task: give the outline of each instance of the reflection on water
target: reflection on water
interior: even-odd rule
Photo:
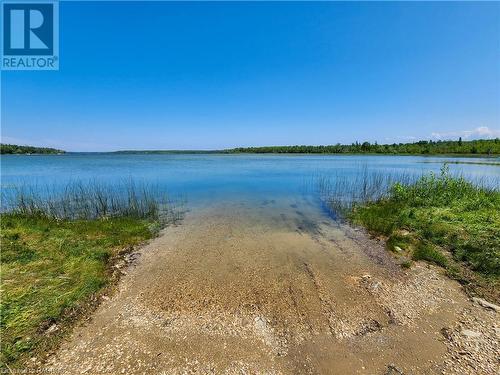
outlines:
[[[473,160],[450,160],[446,162],[449,164],[462,164],[483,165],[488,165],[500,167],[500,161],[498,161],[498,158],[493,159],[489,158],[488,159],[484,158],[485,159]],[[439,161],[432,160],[430,161],[421,161],[424,163],[442,163]]]
[[[418,176],[429,171],[439,172],[443,162],[449,162],[451,173],[459,173],[470,179],[481,180],[485,183],[498,185],[500,168],[492,163],[496,159],[403,156],[309,155],[215,155],[211,154],[151,155],[138,155],[100,154],[88,154],[45,155],[41,156],[5,155],[1,158],[2,190],[6,191],[20,185],[30,186],[34,189],[61,188],[73,181],[92,181],[111,185],[131,179],[156,186],[173,196],[186,198],[190,207],[209,205],[227,201],[244,202],[254,205],[270,205],[274,202],[280,202],[285,198],[293,199],[311,195],[311,188],[318,176],[329,177],[341,176],[354,179],[361,169],[383,174]]]

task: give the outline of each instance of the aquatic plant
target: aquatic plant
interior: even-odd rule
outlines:
[[[69,183],[62,188],[48,186],[42,187],[30,185],[17,185],[12,188],[2,192],[2,212],[9,212],[26,216],[42,216],[55,219],[94,219],[110,217],[126,217],[156,219],[169,218],[178,214],[165,192],[154,186],[136,182],[131,180],[116,184],[106,184],[95,181],[78,181]]]
[[[418,176],[400,172],[383,172],[370,170],[366,165],[362,165],[354,172],[350,174],[338,173],[331,175],[323,175],[317,176],[316,181],[318,192],[322,202],[329,211],[336,217],[344,217],[352,208],[355,204],[361,204],[381,199],[388,195],[391,187],[396,183],[403,183],[408,184],[416,180]]]

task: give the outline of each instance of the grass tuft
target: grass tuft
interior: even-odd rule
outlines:
[[[419,243],[415,249],[413,253],[413,260],[424,260],[433,263],[442,267],[446,268],[448,264],[448,260],[442,252],[432,245],[428,243]]]

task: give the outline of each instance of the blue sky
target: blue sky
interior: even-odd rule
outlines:
[[[2,71],[2,142],[53,146],[74,151],[100,151],[122,149],[210,149],[236,146],[351,143],[355,141],[404,142],[419,139],[500,137],[500,3],[283,3],[61,2],[60,7],[60,71]]]

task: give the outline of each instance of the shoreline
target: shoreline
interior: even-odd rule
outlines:
[[[192,152],[178,151],[135,151],[131,152],[127,151],[117,151],[101,152],[97,151],[87,152],[77,152],[67,151],[67,152],[55,154],[36,153],[28,154],[1,154],[2,157],[7,156],[60,156],[83,155],[211,155],[222,156],[257,155],[270,155],[275,156],[279,155],[286,156],[365,156],[391,156],[400,157],[404,156],[411,157],[423,157],[427,158],[434,157],[440,157],[444,158],[449,157],[455,158],[488,159],[500,159],[500,154],[494,154],[490,155],[484,154],[415,154],[403,153],[399,154],[389,153],[308,153],[270,153],[262,152],[248,153],[244,152],[238,153],[234,153],[210,151],[196,151]]]
[[[479,367],[486,374],[494,374],[496,364],[488,345],[498,345],[490,328],[496,313],[469,301],[458,284],[444,276],[439,268],[421,263],[411,270],[402,270],[380,243],[361,231],[327,222],[320,214],[300,205],[301,216],[295,208],[281,212],[285,216],[277,223],[265,212],[273,212],[273,207],[244,207],[227,204],[189,213],[181,225],[165,229],[160,236],[141,249],[137,264],[128,268],[116,294],[102,303],[90,322],[79,326],[68,341],[43,366],[57,372],[126,372],[132,374],[162,370],[174,373],[186,371],[202,372],[210,368],[216,372],[245,370],[251,372],[298,373],[323,372],[332,366],[345,373],[382,373],[392,368],[411,373],[439,371],[455,374],[471,374]],[[458,363],[452,359],[465,349],[469,354]],[[471,343],[482,349],[483,353],[467,348]],[[463,336],[462,332],[480,335],[480,339]],[[317,225],[307,225],[304,218]]]
[[[102,340],[100,349],[111,358],[127,344],[113,341],[114,337],[129,340],[122,328],[131,325],[128,332],[134,331],[134,339],[143,343],[143,353],[128,352],[132,358],[153,361],[148,355],[149,345],[168,352],[171,358],[191,356],[201,363],[210,363],[211,357],[200,357],[199,352],[209,347],[221,371],[231,365],[219,357],[229,340],[237,347],[245,347],[251,358],[236,349],[232,358],[239,358],[257,372],[276,370],[283,373],[296,373],[296,369],[305,366],[312,372],[338,364],[339,358],[330,354],[350,359],[339,366],[347,373],[361,370],[351,365],[361,358],[372,363],[372,371],[381,372],[393,363],[409,372],[434,371],[435,367],[421,367],[401,351],[393,358],[390,350],[381,360],[366,352],[370,347],[364,340],[385,340],[413,352],[422,350],[413,343],[423,342],[434,348],[432,353],[422,352],[421,356],[445,368],[447,344],[462,345],[462,329],[473,331],[491,346],[490,317],[479,312],[481,327],[476,327],[472,321],[465,329],[455,320],[469,309],[485,309],[489,302],[470,302],[463,288],[454,280],[445,276],[444,270],[425,262],[417,261],[409,268],[404,265],[411,257],[413,249],[390,239],[386,242],[371,238],[368,232],[332,219],[319,197],[299,194],[272,196],[267,193],[249,198],[209,200],[190,211],[186,221],[176,228],[168,228],[155,240],[138,253],[149,262],[145,271],[136,276],[127,300],[111,298],[114,310],[105,313],[114,315],[120,326],[106,320],[101,328],[76,328],[75,335],[87,335],[90,344],[77,341],[77,348],[86,347],[85,353],[76,353],[65,345],[57,354],[64,357],[69,349],[72,355],[60,362],[70,370],[54,367],[55,372],[79,372],[87,369],[77,367],[86,362],[97,373],[107,366],[123,365],[119,358],[103,363],[88,357],[96,340]],[[38,224],[28,225],[27,230],[41,233],[27,236],[10,224],[6,239],[19,244],[11,249],[12,257],[22,270],[25,263],[38,259],[21,247],[36,237],[62,239],[60,252],[69,256],[81,246],[71,246],[71,239],[53,232],[59,227],[73,224],[55,220],[50,224],[56,227],[41,231]],[[95,208],[101,213],[108,212],[100,202],[119,198],[111,190],[75,184],[83,198],[98,197]],[[57,216],[57,205],[46,206],[44,198],[34,196],[36,206],[22,206],[28,215],[37,215],[36,207],[51,207],[49,212]],[[461,182],[446,175],[447,167],[443,166],[440,178],[431,173],[427,180],[437,185]],[[43,326],[42,335],[64,334],[64,327],[58,328],[57,321],[49,320],[50,324]],[[386,250],[390,243],[409,251],[399,258]],[[427,253],[414,258],[445,265],[434,253]],[[433,330],[430,338],[409,332],[415,325],[425,332]],[[104,253],[97,251],[83,258],[90,260],[104,259]],[[123,274],[133,274],[135,270],[124,258]],[[31,365],[44,366],[44,357],[37,354]],[[187,336],[191,346],[204,345],[194,352],[183,346]],[[102,216],[95,224],[100,229],[111,219]],[[35,247],[46,251],[53,250],[53,242]],[[123,200],[118,212],[128,212],[129,202]],[[365,348],[353,352],[345,340]],[[109,325],[114,332],[95,339]],[[481,358],[472,356],[473,366],[483,365]],[[470,184],[451,191],[470,192]],[[183,336],[161,335],[171,329]],[[211,347],[214,334],[223,340]],[[144,326],[155,334],[141,336]],[[95,235],[84,232],[82,239],[93,239]],[[321,337],[323,347],[319,347],[313,337]],[[165,368],[173,369],[171,362],[161,362]],[[49,275],[36,279],[59,280]],[[104,297],[103,306],[108,306],[109,297]],[[80,356],[81,360],[74,364],[73,356]],[[141,370],[132,365],[132,374]],[[16,281],[11,272],[9,284]],[[442,189],[427,188],[423,191],[437,191]],[[305,358],[316,358],[311,365]],[[440,343],[445,332],[445,347]],[[91,217],[94,209],[84,211]],[[420,321],[420,314],[427,316],[425,321]],[[117,239],[113,230],[108,237]],[[480,202],[489,203],[487,195]],[[246,332],[241,337],[233,332]],[[101,313],[99,308],[92,320]],[[405,239],[410,239],[405,229]],[[349,191],[357,191],[354,185]]]

